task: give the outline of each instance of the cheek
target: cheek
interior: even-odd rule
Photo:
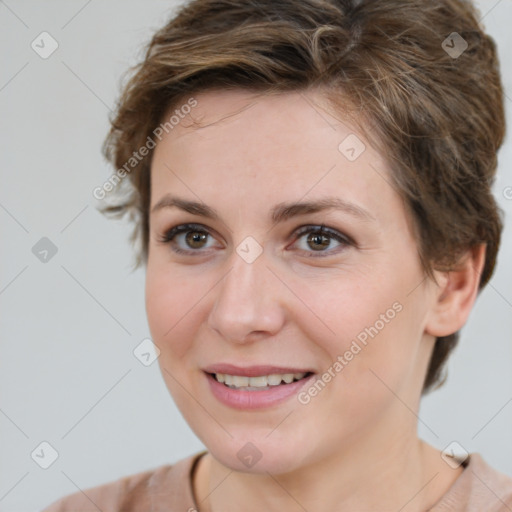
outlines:
[[[310,289],[303,295],[309,297],[312,308],[318,313],[318,320],[312,315],[308,315],[309,320],[303,324],[307,332],[307,336],[323,348],[323,352],[329,356],[324,360],[328,365],[324,370],[336,375],[333,380],[348,380],[352,389],[356,387],[363,391],[378,382],[377,375],[393,389],[408,373],[415,359],[422,332],[422,323],[425,313],[420,303],[407,295],[404,291],[408,286],[402,287],[390,277],[380,279],[376,274],[364,276],[353,274]]]
[[[338,355],[349,348],[351,340],[360,335],[360,339],[364,341],[365,328],[373,325],[378,321],[379,330],[385,330],[379,315],[388,313],[387,318],[389,324],[396,316],[396,310],[392,308],[397,299],[397,293],[393,291],[391,284],[379,281],[378,277],[368,272],[345,271],[335,275],[330,275],[324,279],[317,279],[313,282],[297,281],[295,288],[305,304],[309,306],[310,311],[304,318],[307,323],[311,341],[323,337],[323,344],[327,346],[331,355]]]
[[[337,315],[331,305],[332,321],[336,321],[338,335],[320,340],[328,357],[322,374],[301,397],[302,403],[311,403],[305,406],[305,418],[329,417],[330,423],[336,426],[331,432],[333,443],[342,434],[348,436],[375,423],[385,411],[397,404],[394,392],[402,396],[402,389],[407,390],[415,379],[411,373],[416,358],[418,329],[410,317],[411,313],[406,304],[386,296],[360,299],[356,296],[351,302],[346,302],[346,308]],[[381,313],[388,322],[380,318]]]
[[[204,292],[190,285],[190,280],[176,272],[172,273],[163,269],[158,270],[149,264],[146,276],[146,311],[150,330],[152,335],[153,341],[161,351],[161,358],[166,361],[180,359],[190,348],[195,331],[198,326],[197,318],[199,302]]]

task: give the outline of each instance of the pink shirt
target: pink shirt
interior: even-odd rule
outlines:
[[[182,459],[172,465],[165,465],[143,472],[121,478],[117,480],[68,495],[51,504],[40,512],[197,512],[192,490],[192,471],[199,458],[207,452],[203,451]],[[479,454],[473,452],[464,463],[465,469],[443,497],[428,512],[512,512],[512,478],[497,471],[487,464]]]

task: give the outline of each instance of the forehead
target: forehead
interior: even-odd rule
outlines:
[[[266,142],[269,150],[277,144],[285,144],[290,158],[292,151],[299,152],[303,149],[307,150],[311,145],[318,147],[318,138],[325,138],[324,150],[331,143],[332,149],[337,150],[337,141],[341,135],[357,131],[343,117],[333,111],[320,91],[311,92],[261,93],[238,89],[202,92],[194,96],[195,105],[188,115],[184,116],[172,129],[171,143],[187,143],[192,136],[196,145],[199,139],[204,140],[223,139],[227,146],[230,142],[243,142],[247,152],[258,143]],[[170,114],[181,109],[179,105],[170,109]],[[189,100],[182,100],[182,107]]]
[[[400,200],[392,187],[385,158],[369,144],[353,125],[337,113],[331,111],[321,93],[291,92],[271,95],[240,90],[232,91],[212,91],[194,95],[197,104],[157,143],[152,166],[152,206],[163,192],[180,192],[190,198],[195,194],[205,202],[215,191],[217,200],[221,191],[224,203],[237,202],[247,209],[255,202],[261,210],[261,199],[273,204],[305,198],[310,199],[336,194],[353,202],[365,204],[366,209]],[[174,106],[171,113],[179,110],[179,106]]]

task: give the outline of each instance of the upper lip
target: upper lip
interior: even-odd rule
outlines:
[[[284,366],[262,365],[257,365],[245,367],[241,367],[236,365],[225,363],[219,363],[203,368],[203,371],[214,374],[225,374],[239,376],[255,377],[276,374],[314,373],[309,369],[285,367]]]

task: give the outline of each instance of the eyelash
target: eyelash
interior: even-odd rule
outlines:
[[[294,232],[296,240],[300,239],[304,234],[313,233],[326,236],[339,242],[345,246],[355,246],[354,241],[349,237],[340,233],[337,231],[326,227],[322,224],[321,226],[315,225],[310,225],[299,228]],[[209,231],[200,224],[187,223],[178,225],[166,231],[158,240],[161,243],[172,245],[171,243],[177,235],[193,231],[212,236]],[[171,249],[176,253],[186,255],[195,255],[202,252],[201,250],[184,250],[171,245]],[[307,254],[307,257],[325,257],[333,255],[332,251],[317,251],[319,252]],[[334,254],[339,253],[338,249]]]

